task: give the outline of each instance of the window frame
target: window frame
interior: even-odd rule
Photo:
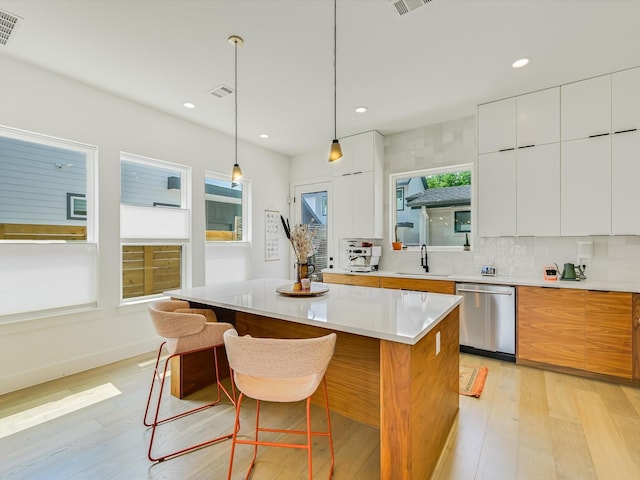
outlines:
[[[206,240],[206,217],[204,225],[205,241],[205,245],[218,245],[251,243],[251,205],[250,201],[251,195],[251,182],[244,177],[234,183],[242,185],[241,206],[242,204],[242,226],[243,238],[240,240]],[[232,183],[230,175],[222,174],[212,171],[206,170],[203,181],[204,192],[203,197],[205,216],[206,216],[206,182],[207,178]]]
[[[122,219],[121,217],[121,228],[119,238],[119,286],[120,306],[123,306],[153,301],[167,297],[161,294],[144,295],[124,298],[124,290],[123,251],[125,246],[171,246],[176,245],[181,247],[180,288],[190,287],[191,269],[190,265],[192,242],[192,230],[189,226],[185,237],[155,236],[144,237],[138,236],[122,236]],[[180,172],[180,207],[164,205],[141,206],[123,203],[120,197],[121,216],[123,208],[144,209],[149,209],[155,213],[166,209],[168,213],[174,213],[178,210],[186,213],[189,217],[188,222],[191,226],[192,171],[190,166],[126,152],[120,152],[120,174],[122,174],[122,161],[134,162],[150,167],[156,167],[173,170]],[[122,176],[120,177],[120,186],[122,181]]]
[[[98,183],[97,175],[98,147],[93,145],[29,131],[14,128],[2,125],[0,125],[0,136],[26,142],[69,150],[82,153],[86,155],[86,196],[87,218],[81,220],[86,220],[86,240],[8,240],[0,239],[0,243],[22,242],[43,243],[63,243],[71,241],[76,242],[97,243],[98,207],[97,201]]]
[[[473,214],[476,210],[475,205],[476,201],[474,184],[476,180],[475,164],[473,162],[439,167],[431,167],[410,171],[390,173],[388,178],[389,183],[387,189],[389,196],[395,198],[396,195],[397,181],[410,178],[431,176],[460,171],[471,171],[471,204],[468,209],[471,211],[471,233],[476,232],[475,224],[477,215]],[[389,202],[388,219],[388,249],[392,249],[391,243],[395,237],[396,211],[396,202]],[[464,251],[464,246],[434,246],[428,245],[429,251]],[[401,251],[420,251],[420,246],[413,246],[408,246]]]

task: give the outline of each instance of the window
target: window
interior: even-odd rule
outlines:
[[[390,225],[392,230],[397,224],[398,230],[398,240],[409,247],[422,245],[448,247],[463,246],[471,229],[471,164],[395,174],[390,176],[391,192],[396,191],[396,208],[392,209]],[[389,237],[394,239],[394,232]]]
[[[247,216],[245,210],[247,203],[245,199],[248,184],[244,181],[232,184],[229,178],[218,174],[209,173],[205,178],[205,201],[206,223],[205,228],[207,241],[223,242],[228,241],[248,241],[246,226],[246,220]]]
[[[185,260],[190,239],[190,171],[188,167],[130,154],[122,153],[121,158],[121,250],[122,280],[121,297],[123,301],[137,300],[161,296],[165,290],[182,288],[187,268]]]
[[[83,144],[0,126],[0,244],[0,263],[3,267],[0,277],[0,288],[5,296],[12,301],[0,304],[0,321],[31,317],[33,312],[52,311],[65,311],[96,306],[97,302],[97,246],[94,242],[94,226],[96,222],[95,180],[94,176],[97,148]]]

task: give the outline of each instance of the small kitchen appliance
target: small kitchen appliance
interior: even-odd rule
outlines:
[[[558,271],[558,267],[556,266],[547,266],[543,268],[544,280],[546,280],[557,281],[559,277]]]
[[[562,275],[560,279],[561,280],[575,281],[577,280],[576,275],[576,269],[574,264],[572,263],[565,263]]]
[[[481,275],[484,276],[495,276],[496,274],[496,270],[495,266],[490,265],[486,265],[481,267]]]
[[[380,246],[372,246],[362,247],[350,246],[346,249],[347,265],[346,269],[352,272],[366,272],[377,271],[382,250]]]

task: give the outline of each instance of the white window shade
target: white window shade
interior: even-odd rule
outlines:
[[[120,210],[120,237],[128,239],[148,239],[152,238],[169,239],[188,239],[190,236],[190,211],[186,209],[159,207],[143,207],[127,205],[121,205]]]
[[[0,322],[3,316],[53,309],[59,309],[83,306],[95,306],[97,302],[97,248],[96,244],[77,243],[43,244],[41,243],[3,244],[0,250]]]

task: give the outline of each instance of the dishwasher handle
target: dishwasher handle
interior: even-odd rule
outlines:
[[[456,290],[456,294],[458,292],[479,293],[495,295],[506,295],[510,296],[513,295],[513,291],[496,291],[484,290],[480,290],[464,289],[460,288]]]

